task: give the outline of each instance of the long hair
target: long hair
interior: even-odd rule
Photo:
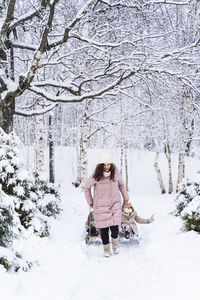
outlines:
[[[99,181],[103,176],[104,168],[104,164],[102,163],[103,164],[99,164],[97,165],[93,176],[96,181]],[[110,177],[111,180],[115,181],[115,170],[116,166],[113,164],[111,164],[110,169],[111,174]]]

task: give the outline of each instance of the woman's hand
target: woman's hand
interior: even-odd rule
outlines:
[[[129,204],[124,204],[123,207],[126,208],[130,209],[132,205],[130,204],[132,203],[127,203]]]

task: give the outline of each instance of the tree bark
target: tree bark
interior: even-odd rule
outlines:
[[[167,115],[164,120],[165,126],[164,125],[165,131],[165,154],[167,158],[168,164],[168,177],[169,175],[168,182],[168,192],[170,195],[173,191],[173,185],[172,174],[171,157],[171,151],[169,143],[169,133],[168,122]]]
[[[10,133],[13,129],[13,116],[15,108],[15,97],[10,93],[6,98],[4,101],[0,102],[0,126],[6,133]]]
[[[53,127],[52,118],[52,114],[50,114],[49,117],[49,182],[54,183],[55,183],[55,155],[53,137]]]
[[[125,167],[125,180],[126,188],[127,190],[129,189],[128,182],[128,178],[129,180],[128,175],[128,154],[127,156],[128,144],[126,140],[124,147],[124,153]]]
[[[177,191],[178,193],[179,185],[182,181],[185,175],[185,154],[180,152],[179,151],[178,162],[178,177],[176,189],[176,193]]]
[[[186,150],[189,154],[189,148],[187,149],[187,141],[191,141],[192,133],[193,133],[191,128],[190,127],[191,123],[190,122],[191,102],[191,95],[190,90],[187,89],[189,88],[183,87],[182,98],[181,97],[180,110],[180,118],[182,122],[181,126],[180,137],[179,155],[178,160],[178,177],[177,182],[176,191],[178,191],[178,187],[179,185],[182,181],[185,176],[185,160]]]
[[[81,186],[83,186],[87,179],[87,175],[88,161],[87,156],[88,152],[89,138],[89,127],[88,108],[88,103],[86,102],[84,115],[82,119],[82,123],[81,130],[82,130],[81,135],[81,141],[80,146],[81,144],[80,153],[81,171],[81,179],[80,177]]]
[[[166,147],[166,154],[168,162],[168,177],[169,175],[168,182],[168,192],[170,195],[173,191],[173,187],[172,172],[171,157],[171,150],[169,144],[167,144]]]
[[[158,166],[158,162],[159,154],[158,150],[156,150],[156,154],[154,162],[154,167],[157,174],[157,176],[159,184],[161,191],[162,195],[163,194],[166,192],[165,189],[162,177],[161,172]]]
[[[36,170],[40,172],[44,171],[44,147],[45,145],[44,140],[43,119],[43,115],[40,115],[36,117],[36,143],[35,147],[36,163]],[[38,100],[37,107],[39,110],[42,106],[42,105]]]

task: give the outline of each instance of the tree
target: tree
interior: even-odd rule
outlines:
[[[0,81],[1,100],[0,115],[1,126],[8,132],[13,128],[13,113],[22,116],[34,116],[47,113],[54,108],[58,126],[69,133],[61,137],[69,136],[71,132],[75,133],[74,122],[65,123],[64,129],[61,124],[66,111],[74,115],[76,103],[97,101],[106,104],[107,99],[119,98],[119,93],[125,93],[132,97],[132,102],[128,109],[128,117],[132,120],[125,126],[130,129],[130,122],[135,126],[131,129],[134,136],[134,142],[128,137],[128,144],[138,146],[138,140],[141,148],[154,150],[153,140],[149,128],[151,124],[148,119],[151,108],[147,109],[151,98],[151,105],[162,112],[166,98],[169,107],[171,100],[175,106],[181,98],[174,96],[180,94],[183,86],[192,95],[191,102],[192,107],[199,112],[198,99],[199,40],[198,29],[199,4],[197,0],[187,1],[142,1],[135,2],[114,0],[110,1],[104,0],[77,1],[72,5],[71,1],[55,0],[36,0],[32,2],[37,9],[33,8],[30,3],[18,0],[3,2],[2,9],[1,45],[0,50],[2,71]],[[88,145],[88,138],[92,141],[100,134],[104,135],[104,139],[108,144],[115,135],[116,126],[99,126],[94,122],[90,123],[90,132],[95,132],[90,138],[90,133],[85,135],[83,153]],[[177,143],[170,136],[168,145],[165,149],[167,135],[159,121],[159,117],[170,119],[168,114],[162,113],[156,115],[155,123],[158,124],[155,133],[158,137],[161,151],[170,147],[170,151],[177,151]],[[188,135],[186,146],[188,150],[192,145],[192,129]],[[37,109],[37,99],[44,99],[44,108]],[[103,120],[109,121],[100,113],[98,124]],[[59,116],[60,110],[58,103],[62,103],[62,117]],[[56,142],[59,143],[59,134],[56,134]],[[80,116],[85,114],[79,108]],[[111,118],[110,124],[116,121]],[[189,8],[190,14],[186,14]],[[65,143],[71,143],[65,139]],[[97,139],[94,143],[99,144]],[[140,128],[138,132],[138,123]],[[68,106],[64,107],[67,102]]]
[[[19,110],[15,110],[15,98],[25,95],[28,90],[39,95],[54,103],[44,110],[35,113],[43,113],[53,108],[57,102],[80,102],[88,98],[94,98],[112,89],[128,76],[122,73],[115,77],[115,81],[111,84],[104,82],[104,78],[108,78],[109,62],[107,54],[101,67],[102,72],[97,74],[97,65],[100,59],[97,62],[92,73],[85,76],[86,74],[81,75],[77,73],[73,75],[71,69],[69,84],[63,78],[69,71],[65,63],[65,59],[66,55],[73,64],[73,60],[82,47],[88,47],[90,41],[84,40],[84,30],[88,22],[86,15],[90,9],[94,9],[95,5],[100,1],[88,1],[83,8],[79,8],[78,13],[76,8],[76,15],[68,16],[62,13],[65,2],[57,0],[51,1],[45,0],[39,1],[35,0],[34,6],[39,9],[30,9],[29,3],[22,7],[20,5],[21,1],[11,0],[4,4],[4,18],[1,29],[1,45],[0,49],[2,62],[1,63],[4,67],[4,71],[1,75],[1,117],[1,122],[0,126],[7,132],[11,131],[13,127],[13,117],[14,111],[18,114],[25,115],[26,113]],[[60,66],[62,76],[59,76],[59,82],[56,80],[35,81],[37,73],[42,67],[49,73],[56,66]],[[16,62],[18,55],[26,55],[28,63],[20,64]],[[63,23],[64,31],[60,32],[60,26],[55,21],[58,16],[61,18],[61,23]],[[95,92],[91,92],[92,88],[96,85],[96,81],[100,82],[99,86],[103,88],[96,89]],[[94,45],[91,55],[94,55],[97,46]],[[40,26],[42,30],[35,28],[34,23]],[[72,51],[69,54],[69,48],[74,48],[78,51]],[[59,88],[66,95],[60,96]],[[79,30],[83,34],[83,38],[78,35]],[[49,93],[44,87],[48,87]],[[57,39],[58,33],[61,38]],[[68,18],[66,27],[66,17]],[[27,43],[27,38],[31,44]],[[16,70],[17,66],[20,69]],[[38,41],[35,45],[35,41]]]

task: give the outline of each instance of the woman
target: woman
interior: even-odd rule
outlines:
[[[129,197],[124,183],[121,175],[119,171],[113,163],[111,158],[108,153],[104,153],[100,158],[98,165],[96,167],[94,174],[92,174],[86,182],[84,188],[85,196],[89,206],[93,208],[94,212],[94,218],[96,227],[101,229],[101,237],[103,245],[104,251],[104,256],[109,257],[111,254],[110,250],[109,237],[109,228],[111,231],[113,253],[117,254],[119,250],[118,238],[119,230],[118,226],[121,225],[121,212],[122,206],[120,192],[121,192],[123,199],[123,205],[128,204]],[[94,187],[94,193],[92,197],[91,188]]]

